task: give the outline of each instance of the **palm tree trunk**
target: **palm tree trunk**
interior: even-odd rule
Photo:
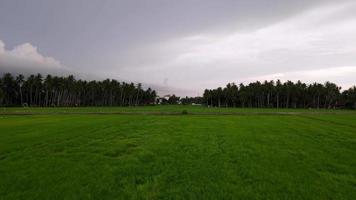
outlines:
[[[23,104],[23,102],[22,89],[20,85],[20,95],[21,107]]]

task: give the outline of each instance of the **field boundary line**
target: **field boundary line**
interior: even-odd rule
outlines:
[[[356,113],[338,112],[193,112],[186,114],[179,112],[42,112],[44,113],[38,112],[0,112],[0,116],[17,116],[48,115],[164,115],[183,116],[187,115],[194,116],[252,116],[256,115],[267,116],[305,116],[326,115],[356,115]]]

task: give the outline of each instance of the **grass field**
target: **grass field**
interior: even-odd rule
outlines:
[[[356,199],[356,111],[245,109],[224,109],[184,106],[151,106],[149,107],[117,108],[0,108],[0,199]],[[187,110],[189,115],[179,115],[183,110]]]
[[[350,110],[317,109],[277,109],[245,108],[210,108],[203,106],[177,105],[165,105],[161,106],[158,105],[154,106],[148,106],[126,107],[52,107],[47,108],[35,107],[22,108],[12,107],[0,107],[0,114],[12,114],[10,115],[19,114],[19,115],[26,114],[93,114],[181,114],[184,109],[190,114],[249,114],[317,114],[322,114],[326,113],[333,114],[356,114],[356,111]]]

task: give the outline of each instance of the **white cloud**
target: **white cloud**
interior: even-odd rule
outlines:
[[[51,57],[47,57],[42,55],[38,52],[37,47],[34,46],[29,43],[25,43],[18,46],[17,46],[12,50],[8,52],[9,55],[20,58],[21,59],[26,59],[46,65],[51,66],[59,66],[61,65],[60,62]]]
[[[67,74],[70,72],[69,68],[61,64],[59,61],[52,57],[45,56],[38,52],[38,48],[29,43],[26,43],[16,46],[11,50],[5,49],[5,45],[3,41],[0,40],[0,69],[2,73],[7,72],[28,74],[31,73],[46,73],[63,74]]]
[[[42,55],[38,52],[37,47],[34,46],[29,43],[25,43],[17,46],[15,47],[11,50],[7,50],[6,51],[4,42],[0,40],[0,52],[2,60],[7,58],[17,60],[15,59],[26,61],[33,62],[50,67],[59,67],[61,66],[60,62],[55,59],[51,57],[47,57]]]
[[[5,49],[5,45],[0,39],[0,54],[4,53]]]

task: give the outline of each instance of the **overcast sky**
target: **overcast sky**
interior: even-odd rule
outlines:
[[[224,86],[227,82],[246,83],[257,80],[301,80],[307,82],[322,82],[330,80],[346,88],[356,83],[356,1],[351,0],[218,0],[58,0],[0,0],[0,72],[29,73],[75,74],[77,77],[91,79],[111,78],[128,81],[140,82],[158,89],[160,94],[172,93],[191,96],[201,95],[203,89]]]

